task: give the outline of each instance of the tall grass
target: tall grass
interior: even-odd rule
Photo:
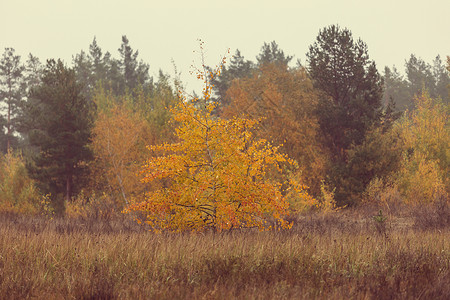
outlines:
[[[41,298],[46,299],[281,299],[349,299],[450,299],[450,231],[448,227],[429,231],[406,227],[391,226],[387,234],[379,234],[371,218],[363,219],[341,214],[330,217],[311,216],[299,219],[292,231],[236,231],[219,234],[210,233],[200,234],[153,234],[124,218],[106,221],[27,218],[15,215],[0,215],[0,298],[9,299]]]

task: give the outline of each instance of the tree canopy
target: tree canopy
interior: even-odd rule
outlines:
[[[88,101],[81,95],[82,87],[76,80],[75,71],[65,66],[62,61],[49,60],[44,71],[41,84],[31,90],[30,99],[25,112],[27,117],[26,132],[29,136],[30,144],[40,150],[34,158],[34,162],[30,167],[31,174],[40,182],[42,187],[56,197],[63,195],[66,200],[70,201],[75,192],[86,162],[91,159],[91,152],[88,146],[90,140],[92,120]]]

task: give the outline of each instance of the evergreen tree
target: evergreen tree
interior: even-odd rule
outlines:
[[[235,53],[232,57],[230,61],[229,66],[224,65],[222,71],[221,76],[214,78],[213,82],[213,89],[217,98],[213,99],[215,101],[219,103],[221,107],[227,105],[229,101],[226,96],[227,91],[231,85],[233,80],[237,79],[250,77],[254,69],[254,65],[251,61],[247,60],[242,56],[240,51],[237,49]]]
[[[21,64],[19,55],[15,55],[15,50],[12,48],[5,48],[5,50],[0,61],[0,104],[3,103],[6,105],[6,147],[7,151],[12,148],[13,143],[17,143],[17,137],[13,135],[17,130],[17,120],[19,116],[22,105],[24,93],[24,85],[23,78],[24,66]]]
[[[118,50],[120,54],[119,66],[121,70],[122,74],[124,78],[125,89],[131,91],[139,85],[144,85],[148,82],[150,78],[148,72],[149,66],[141,61],[139,63],[137,59],[139,51],[133,51],[126,36],[122,36],[122,42],[121,46]]]
[[[92,71],[92,81],[95,85],[99,80],[103,80],[106,76],[106,68],[101,48],[98,46],[95,36],[93,40],[93,41],[89,47],[89,58],[91,63]]]
[[[91,153],[87,146],[90,139],[91,117],[89,111],[89,103],[82,95],[82,86],[77,82],[75,71],[66,67],[61,61],[49,60],[44,71],[41,84],[32,89],[26,111],[26,132],[29,136],[31,145],[37,147],[40,151],[34,159],[34,164],[29,166],[31,173],[41,184],[42,188],[53,195],[57,201],[55,206],[61,208],[62,198],[58,195],[64,195],[65,201],[70,201],[76,190],[83,168],[83,163],[91,159]]]
[[[77,80],[82,87],[82,95],[89,99],[91,96],[91,92],[95,85],[95,83],[93,80],[93,75],[91,62],[87,53],[83,50],[73,58],[73,65]]]
[[[445,103],[449,103],[450,97],[449,97],[447,88],[450,84],[450,80],[449,73],[446,67],[442,61],[439,55],[438,55],[433,62],[433,67],[432,69],[435,80],[436,85],[435,89],[436,93],[436,97],[440,97],[444,102]]]
[[[286,66],[287,67],[289,63],[292,59],[293,57],[288,55],[288,56],[285,55],[283,51],[279,48],[278,44],[274,41],[273,40],[270,44],[265,42],[261,49],[260,53],[257,57],[257,62],[259,67],[265,64],[272,63],[278,64],[282,66]]]
[[[120,70],[119,61],[113,58],[110,52],[106,52],[103,58],[103,60],[106,70],[105,78],[103,79],[107,88],[112,90],[116,95],[120,95],[124,93],[124,86],[123,77]]]
[[[395,66],[391,70],[389,67],[385,67],[383,79],[384,85],[383,104],[386,108],[390,101],[394,102],[397,109],[402,111],[413,108],[414,103],[413,100],[413,95],[410,91],[408,87],[408,83],[398,71]]]
[[[433,98],[436,96],[436,90],[435,88],[436,84],[431,65],[428,64],[420,58],[418,58],[413,54],[411,54],[410,58],[405,64],[406,72],[410,90],[413,95],[420,95],[423,89],[427,90]]]
[[[40,84],[43,73],[44,68],[40,61],[38,57],[34,56],[30,53],[26,62],[25,71],[25,79],[26,83],[27,93],[28,94],[32,88]]]
[[[313,80],[315,86],[323,92],[317,111],[322,135],[326,146],[330,151],[332,159],[329,169],[330,181],[336,188],[336,199],[339,204],[349,204],[348,192],[343,188],[342,180],[358,180],[358,178],[349,178],[345,175],[350,173],[346,171],[348,159],[347,151],[353,145],[358,145],[362,143],[368,130],[379,125],[382,114],[382,105],[381,101],[383,94],[382,81],[374,62],[369,60],[367,45],[361,40],[354,41],[351,32],[347,29],[342,29],[335,24],[320,31],[316,41],[309,49],[307,56],[309,73]]]

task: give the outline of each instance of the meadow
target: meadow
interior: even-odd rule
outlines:
[[[31,217],[14,214],[0,214],[0,294],[3,299],[239,299],[450,299],[450,216],[448,208],[423,209],[410,213],[380,215],[376,209],[346,210],[329,214],[311,214],[295,217],[292,230],[278,231],[237,230],[218,233],[152,233],[126,216],[82,219]]]

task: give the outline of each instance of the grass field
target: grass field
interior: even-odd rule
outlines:
[[[106,220],[79,220],[31,218],[14,215],[0,215],[0,298],[7,299],[234,299],[450,299],[450,226],[417,226],[418,219],[389,217],[385,222],[378,222],[369,215],[344,212],[326,216],[312,215],[299,218],[292,230],[263,232],[248,230],[219,233],[191,234],[153,234],[124,217]]]

